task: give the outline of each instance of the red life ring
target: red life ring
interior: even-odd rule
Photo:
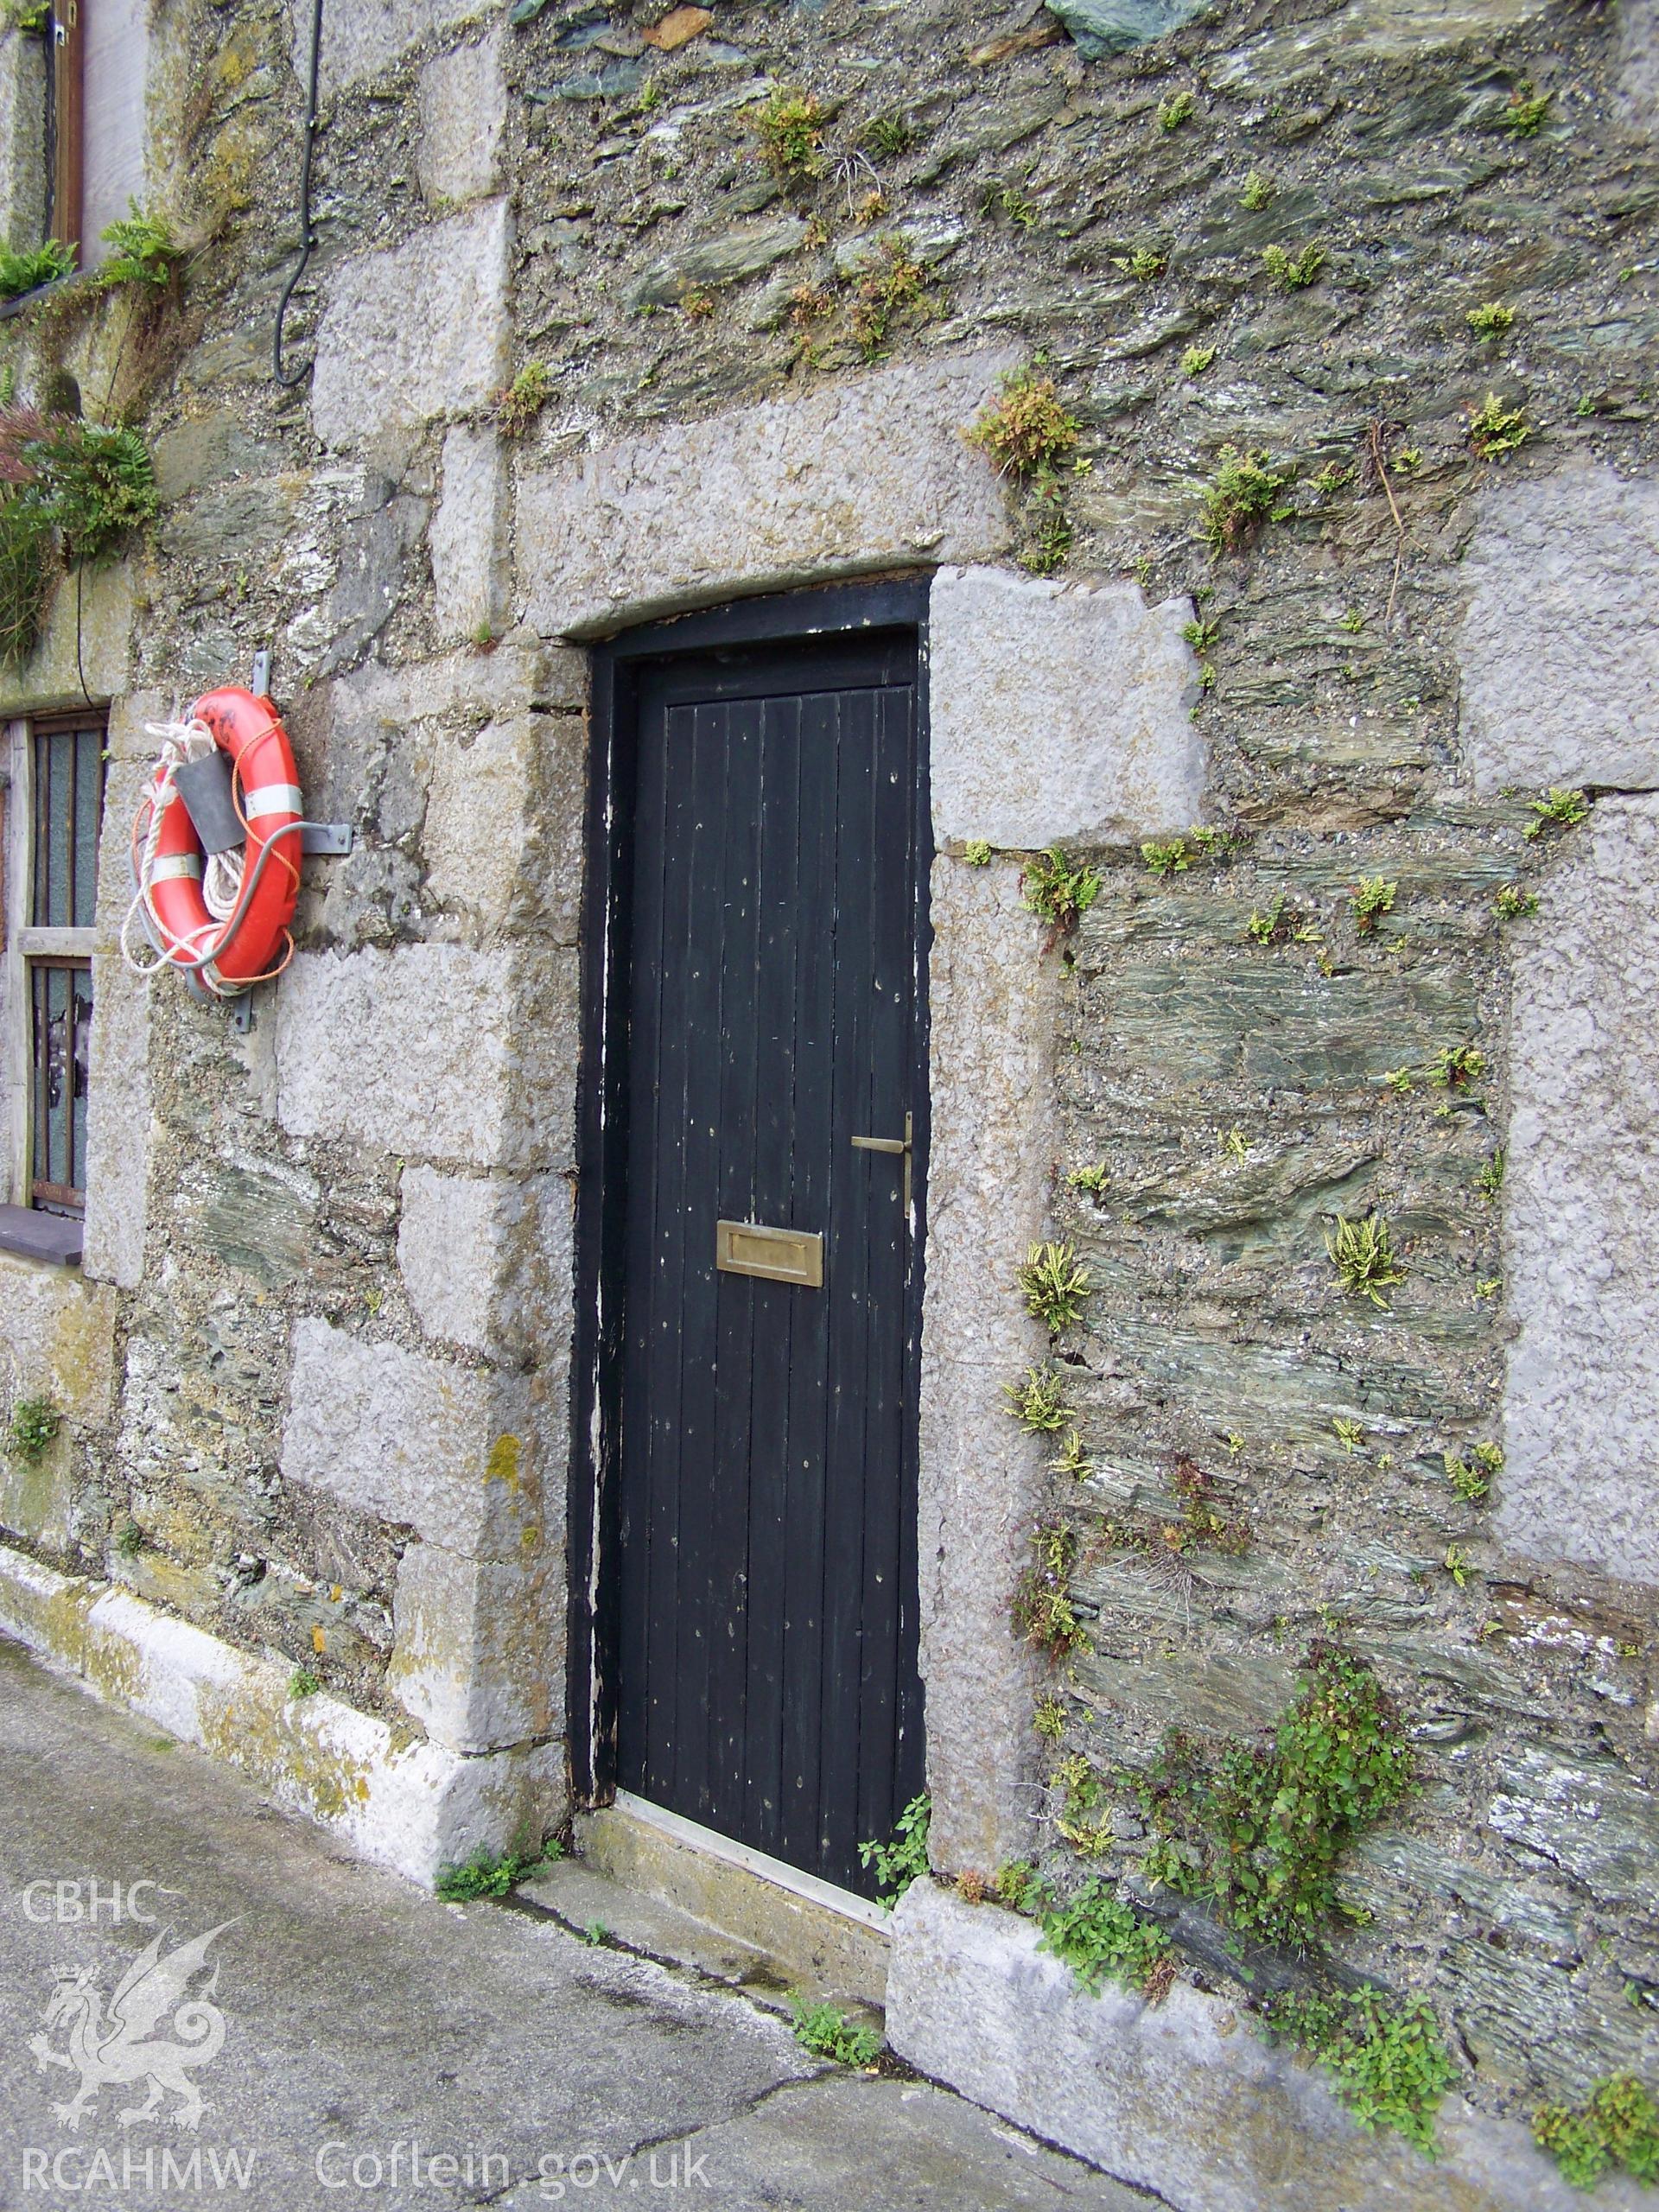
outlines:
[[[241,888],[232,912],[221,920],[210,912],[202,892],[203,849],[186,805],[180,803],[165,756],[146,788],[134,832],[135,875],[158,952],[215,996],[233,995],[280,972],[292,954],[291,925],[300,881],[297,828],[303,804],[291,747],[271,700],[229,685],[199,697],[186,719],[201,723],[232,762],[232,796],[245,831]]]

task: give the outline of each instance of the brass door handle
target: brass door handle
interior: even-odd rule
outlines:
[[[905,1117],[905,1135],[902,1140],[855,1135],[850,1140],[853,1148],[874,1152],[902,1155],[904,1165],[904,1209],[907,1227],[909,1223],[912,1204],[913,1114],[908,1111]]]

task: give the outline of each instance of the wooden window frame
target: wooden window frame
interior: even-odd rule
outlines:
[[[9,1180],[13,1201],[23,1209],[56,1208],[85,1212],[85,1191],[38,1183],[34,1175],[35,1061],[33,974],[38,963],[90,968],[96,942],[96,927],[39,927],[33,925],[36,842],[34,764],[35,739],[55,730],[107,728],[107,710],[101,708],[20,718],[10,723],[10,774],[4,821],[10,841],[5,920],[7,1115],[10,1134]],[[105,791],[100,785],[95,856],[100,841]]]
[[[49,190],[46,235],[75,249],[78,264],[84,263],[85,159],[84,12],[93,0],[56,0],[50,15],[49,119]]]

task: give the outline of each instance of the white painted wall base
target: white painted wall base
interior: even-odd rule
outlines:
[[[1440,2156],[1432,2162],[1394,2134],[1368,2135],[1355,2124],[1315,2072],[1267,2043],[1224,2001],[1179,1982],[1160,2006],[1110,1985],[1099,1999],[1078,1992],[1066,1967],[1040,1950],[1031,1923],[925,1880],[912,1886],[895,1910],[886,2021],[892,2048],[925,2074],[1185,2212],[1572,2212],[1584,2202],[1532,2143],[1523,2123],[1491,2120],[1448,2097],[1437,2119]],[[1596,2212],[1637,2212],[1652,2196],[1621,2177],[1599,2185]]]
[[[314,1820],[356,1854],[430,1888],[442,1867],[480,1851],[531,1848],[565,1814],[563,1747],[558,1744],[523,1746],[472,1758],[420,1739],[401,1742],[390,1726],[321,1693],[299,1700],[289,1695],[289,1665],[252,1656],[101,1581],[60,1574],[14,1549],[0,1545],[0,1631],[79,1677],[91,1690],[237,1768],[283,1808]]]

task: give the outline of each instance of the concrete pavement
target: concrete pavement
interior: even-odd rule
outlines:
[[[775,2017],[691,1975],[582,1938],[524,1904],[447,1905],[335,1852],[318,1833],[280,1817],[237,1777],[41,1670],[16,1647],[0,1643],[0,2212],[58,2207],[239,2202],[265,2212],[494,2205],[696,2203],[786,2212],[1143,2212],[1148,2202],[926,2082],[849,2074],[810,2060]],[[188,1984],[168,1962],[191,1944],[200,1963]],[[198,2126],[178,2124],[201,2101]]]

